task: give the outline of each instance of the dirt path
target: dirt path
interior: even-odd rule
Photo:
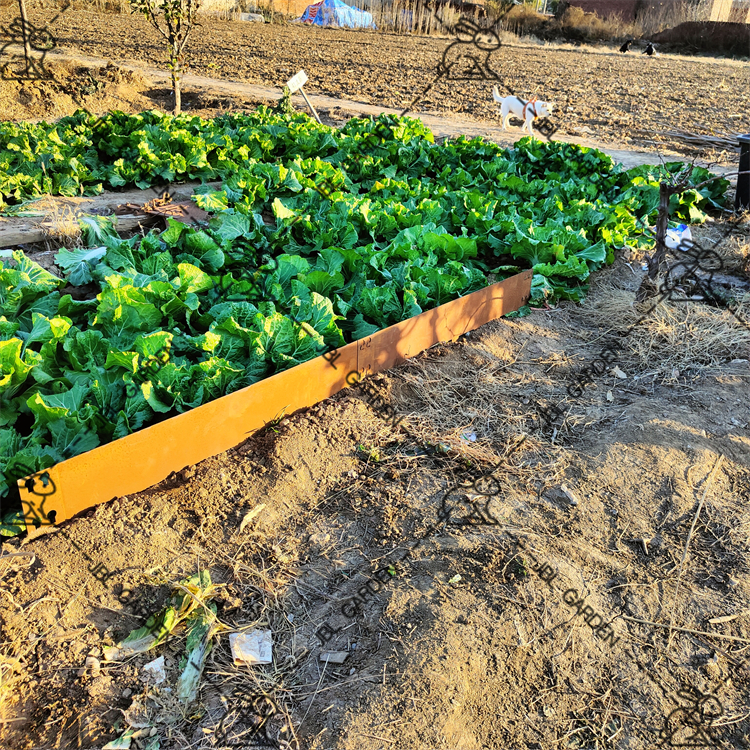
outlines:
[[[491,69],[520,96],[537,96],[556,102],[561,133],[576,136],[576,129],[587,128],[594,142],[614,144],[620,148],[651,148],[654,139],[674,148],[680,144],[672,138],[662,138],[659,134],[677,128],[699,134],[750,132],[750,66],[744,63],[706,58],[661,57],[652,59],[602,50],[505,45],[491,54]],[[205,18],[189,44],[190,73],[265,87],[278,87],[302,67],[309,75],[308,93],[401,110],[436,78],[436,67],[451,39],[413,37],[357,31],[219,21]],[[165,64],[164,52],[156,32],[138,15],[105,15],[68,10],[54,23],[53,32],[64,50],[162,68]],[[440,81],[414,112],[420,115],[459,116],[462,121],[499,124],[489,81]],[[53,14],[49,11],[34,14],[35,23],[48,22]],[[7,9],[0,20],[10,18]]]

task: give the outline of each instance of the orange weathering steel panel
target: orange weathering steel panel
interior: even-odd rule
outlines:
[[[56,465],[34,476],[34,483],[21,478],[18,484],[27,523],[31,525],[35,518],[45,518],[54,510],[54,522],[59,523],[92,506],[125,495],[139,492],[163,480],[171,473],[234,447],[273,420],[311,406],[347,387],[346,376],[356,370],[364,376],[390,368],[442,341],[455,340],[461,335],[522,306],[529,299],[532,271],[527,271],[441,306],[339,349],[333,363],[322,356],[270,377],[248,387]]]
[[[454,341],[460,336],[521,307],[529,299],[532,272],[528,271],[445,304],[378,332],[358,343],[358,369],[364,377],[393,367],[439,342]]]
[[[335,370],[322,356],[270,377],[250,386],[58,464],[36,475],[32,494],[25,486],[25,479],[19,480],[19,490],[27,523],[54,510],[57,523],[101,502],[142,490],[165,479],[170,473],[232,448],[268,422],[329,397],[344,387],[347,372],[356,368],[356,342],[338,350]],[[44,488],[42,476],[49,473],[49,486]]]

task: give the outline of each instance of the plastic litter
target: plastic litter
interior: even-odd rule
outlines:
[[[684,224],[680,224],[675,228],[668,229],[666,234],[665,241],[666,246],[670,249],[676,249],[682,242],[692,242],[692,236],[690,228]],[[684,245],[682,249],[685,251]]]
[[[263,664],[272,664],[272,630],[252,630],[247,633],[234,633],[229,636],[231,650],[235,666]]]
[[[677,227],[667,229],[665,240],[665,244],[668,249],[679,249],[686,253],[690,242],[692,244],[692,234],[690,228],[684,224],[678,224]],[[648,263],[644,262],[642,265],[642,270],[648,270]],[[681,243],[687,243],[680,247]]]
[[[579,504],[579,500],[576,494],[571,490],[564,484],[561,484],[560,487],[561,490],[567,498],[572,506],[576,506]]]
[[[163,655],[143,666],[142,670],[146,675],[147,679],[153,679],[154,684],[160,684],[166,680],[166,673],[164,668],[165,664],[164,656]]]

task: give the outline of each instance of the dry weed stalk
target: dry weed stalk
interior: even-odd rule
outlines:
[[[636,20],[626,20],[618,14],[608,13],[606,3],[602,1],[600,14],[588,13],[576,6],[569,6],[556,19],[550,19],[534,10],[531,6],[525,4],[515,8],[504,24],[504,28],[519,36],[535,36],[543,40],[564,39],[577,42],[612,41],[626,39],[647,39],[657,33],[685,22],[704,21],[708,19],[710,3],[706,0],[676,0],[658,4],[650,4],[638,13]]]
[[[715,253],[718,255],[723,265],[723,270],[731,273],[734,272],[750,276],[750,236],[746,235],[735,234],[729,237],[727,241],[713,248]]]
[[[78,220],[78,212],[69,206],[54,203],[47,215],[47,221],[42,225],[47,238],[66,248],[77,247],[81,245],[81,232]]]
[[[494,350],[495,337],[490,336],[469,345],[462,351],[470,355],[459,358],[427,356],[408,361],[399,371],[399,379],[407,384],[400,395],[399,411],[408,410],[414,418],[409,423],[409,432],[422,444],[443,445],[463,470],[468,462],[485,469],[502,461],[495,446],[507,444],[525,431],[536,412],[531,399],[526,399],[527,409],[525,413],[517,395],[530,383],[525,373],[520,374],[509,366],[507,354],[501,354],[502,360]],[[548,454],[558,449],[543,444],[536,436],[527,434],[523,447],[514,453],[513,465],[496,471],[496,478],[512,474],[519,480],[529,482],[538,474],[553,472],[560,458],[556,453],[551,459]],[[464,437],[469,430],[476,432],[476,443]]]
[[[706,0],[680,0],[671,3],[650,4],[638,17],[635,24],[640,36],[647,38],[666,29],[674,27],[682,23],[706,21],[709,17],[710,3]]]
[[[408,33],[424,35],[451,35],[448,26],[453,26],[461,16],[461,12],[454,8],[446,5],[440,6],[439,13],[444,24],[440,22],[434,12],[424,3],[414,0],[352,0],[348,4],[361,10],[371,13],[378,30],[400,33]],[[472,15],[464,13],[464,17]]]

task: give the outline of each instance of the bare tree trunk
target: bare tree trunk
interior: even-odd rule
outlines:
[[[29,76],[29,69],[31,53],[30,40],[30,32],[26,9],[25,6],[25,0],[19,0],[19,8],[22,21],[22,33],[24,44],[25,70],[25,75]]]
[[[172,59],[171,62],[173,91],[175,100],[174,113],[179,115],[181,112],[181,85],[180,76],[181,72],[180,59],[180,55],[173,50],[171,55]]]
[[[667,249],[666,242],[666,235],[668,227],[669,211],[669,203],[670,197],[673,192],[667,184],[662,182],[660,185],[660,198],[659,209],[656,227],[656,251],[654,257],[649,265],[649,270],[648,275],[650,279],[654,279],[661,269],[665,262]]]

